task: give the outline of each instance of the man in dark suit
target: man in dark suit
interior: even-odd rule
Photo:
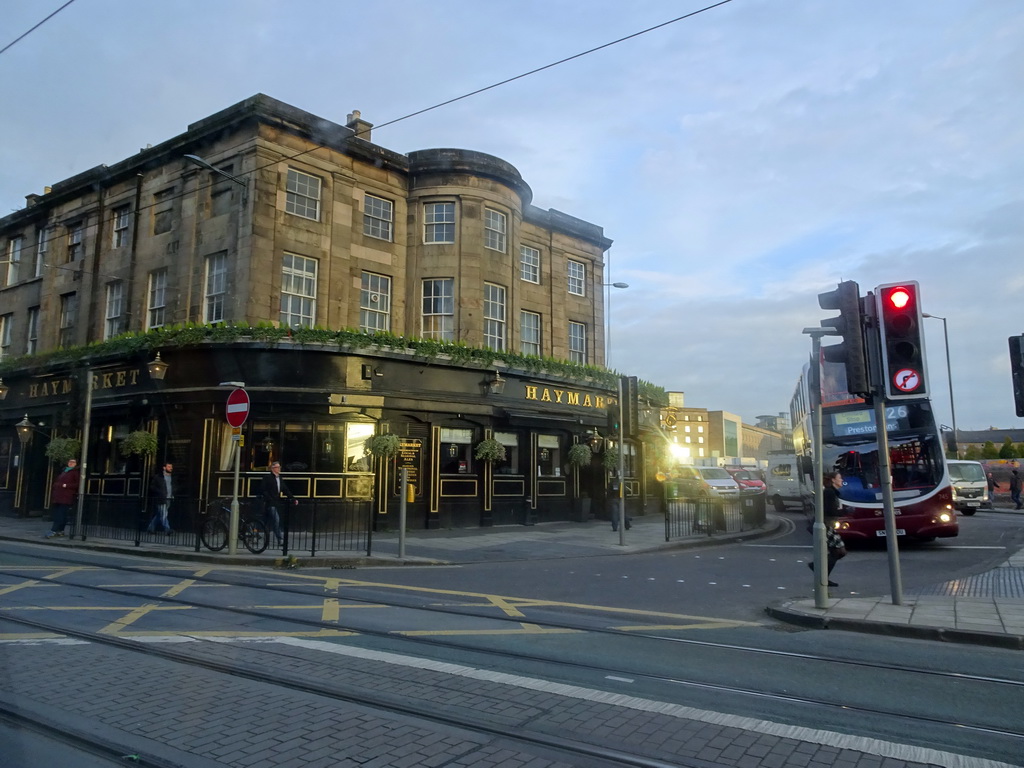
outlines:
[[[270,467],[270,473],[263,478],[261,487],[265,518],[268,526],[273,532],[276,538],[278,547],[282,545],[282,533],[280,519],[280,507],[284,498],[288,499],[292,505],[297,505],[298,501],[291,492],[280,475],[280,462],[274,461]]]

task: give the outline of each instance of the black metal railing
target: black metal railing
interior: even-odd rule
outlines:
[[[131,542],[138,546],[148,543],[191,548],[198,552],[202,547],[199,535],[202,525],[209,514],[216,514],[221,506],[229,508],[230,499],[216,499],[208,502],[200,499],[178,498],[172,500],[168,512],[168,520],[172,533],[157,530],[148,532],[156,506],[143,499],[89,495],[83,501],[82,532],[75,530],[75,511],[70,514],[70,536]],[[279,509],[284,538],[281,546],[277,545],[273,532],[268,529],[270,544],[267,553],[315,555],[319,553],[360,551],[370,555],[372,544],[372,502],[364,500],[301,500],[298,505],[284,505]],[[257,499],[240,499],[240,517],[264,520],[262,503]]]
[[[665,531],[666,541],[692,536],[696,534],[710,536],[721,533],[735,533],[762,527],[766,521],[766,493],[744,493],[740,496],[727,499],[719,496],[708,496],[696,498],[671,498],[666,500]]]

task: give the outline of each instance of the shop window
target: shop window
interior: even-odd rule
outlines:
[[[519,447],[519,439],[516,433],[494,432],[494,439],[499,443],[505,447],[506,457],[504,460],[494,462],[494,470],[495,474],[507,475],[517,475],[521,474],[520,466]]]
[[[253,424],[251,435],[249,469],[269,471],[270,464],[274,461],[280,461],[280,422],[257,422]]]
[[[469,474],[472,470],[472,445],[473,429],[461,429],[441,428],[440,451],[441,474]]]
[[[346,462],[345,437],[345,424],[317,424],[316,429],[316,470],[320,472],[344,472]]]
[[[537,435],[537,458],[538,476],[561,476],[561,452],[558,435]]]
[[[345,426],[346,430],[345,453],[347,471],[370,471],[370,460],[365,451],[366,441],[374,435],[375,427],[374,423],[350,423]]]
[[[6,489],[11,487],[10,481],[11,475],[13,438],[9,437],[0,438],[0,488]]]
[[[121,454],[119,449],[120,443],[127,436],[130,431],[126,425],[106,425],[96,430],[96,438],[92,448],[94,452],[95,460],[90,462],[101,468],[101,472],[105,474],[125,474],[128,470],[128,457]]]
[[[313,465],[313,429],[312,424],[285,423],[280,462],[284,471],[292,472],[312,470]]]

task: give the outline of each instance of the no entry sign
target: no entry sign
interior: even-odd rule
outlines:
[[[232,391],[228,396],[226,410],[226,419],[229,425],[233,427],[239,427],[246,421],[250,407],[250,400],[246,390],[239,388]]]

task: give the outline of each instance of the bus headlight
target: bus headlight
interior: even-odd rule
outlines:
[[[943,523],[947,523],[951,521],[951,515],[948,513],[943,513],[939,515],[939,521]]]

